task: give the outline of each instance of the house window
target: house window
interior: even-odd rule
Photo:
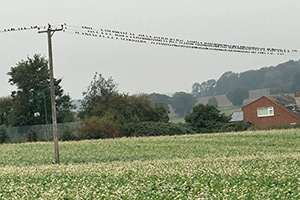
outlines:
[[[257,116],[260,117],[274,116],[274,107],[260,107],[262,108],[257,108]]]

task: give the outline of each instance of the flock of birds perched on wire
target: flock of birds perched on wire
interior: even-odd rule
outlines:
[[[57,27],[62,28],[63,32],[68,33],[84,36],[88,36],[92,37],[103,38],[113,40],[117,40],[147,44],[165,46],[184,48],[203,50],[216,51],[227,52],[246,53],[250,54],[273,55],[277,55],[298,54],[300,51],[293,49],[294,50],[287,49],[258,47],[252,46],[236,45],[207,42],[191,40],[185,40],[169,37],[154,36],[146,34],[138,34],[130,32],[99,28],[100,29],[95,29],[91,27],[87,26],[79,26],[69,25],[65,23],[63,24],[48,26],[30,26],[14,28],[11,28],[0,30],[0,33],[21,31],[30,30],[46,30],[52,27]]]

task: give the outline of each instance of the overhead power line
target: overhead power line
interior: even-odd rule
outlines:
[[[300,52],[294,49],[290,49],[258,47],[252,46],[226,44],[210,42],[191,40],[186,40],[170,37],[159,36],[155,36],[147,34],[138,34],[131,32],[115,30],[101,28],[97,29],[87,26],[76,26],[72,25],[64,24],[64,32],[84,36],[88,36],[92,37],[109,39],[114,40],[118,40],[130,42],[141,43],[155,45],[183,48],[214,51],[227,52],[246,53],[250,54],[273,55],[280,55],[297,54]]]
[[[50,27],[57,28],[61,28],[65,33],[69,33],[84,36],[94,37],[104,39],[117,40],[129,42],[141,43],[153,45],[166,46],[172,47],[193,49],[224,52],[246,53],[248,54],[271,55],[299,55],[299,51],[295,49],[288,49],[268,47],[246,46],[247,45],[228,44],[202,41],[192,40],[185,40],[171,37],[159,36],[155,36],[147,34],[137,34],[132,32],[115,30],[100,28],[96,29],[92,27],[88,26],[80,26],[70,25],[65,23],[63,24],[53,25]],[[0,30],[0,33],[14,32],[19,31],[36,30],[40,31],[47,30],[48,26],[42,26],[32,25],[34,26],[13,27]]]
[[[40,31],[45,30],[47,30],[48,26],[40,26],[36,25],[33,25],[29,26],[25,26],[15,27],[5,28],[0,30],[0,33],[5,33],[14,32],[23,31],[36,30]],[[52,27],[57,28],[63,27],[66,24],[59,24],[55,25],[51,25]]]
[[[31,30],[38,29],[38,30],[42,28],[42,27],[34,25],[35,26],[28,26],[18,27],[14,28],[16,27],[7,28],[0,30],[0,33],[11,32],[23,31],[27,30]]]

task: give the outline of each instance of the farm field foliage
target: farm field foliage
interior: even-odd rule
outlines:
[[[0,146],[0,199],[300,199],[300,129],[279,130],[251,132],[211,134],[141,138],[128,138],[60,143],[61,159],[62,165],[52,165],[53,156],[53,143],[47,143],[5,144]]]

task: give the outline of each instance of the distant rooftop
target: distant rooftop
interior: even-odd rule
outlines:
[[[230,122],[237,122],[245,120],[243,118],[243,111],[237,111],[232,113]]]
[[[272,100],[272,101],[280,106],[295,116],[300,119],[300,112],[296,110],[295,111],[296,102],[295,98],[293,96],[286,94],[282,94],[278,95],[271,95],[265,96],[269,99]]]

